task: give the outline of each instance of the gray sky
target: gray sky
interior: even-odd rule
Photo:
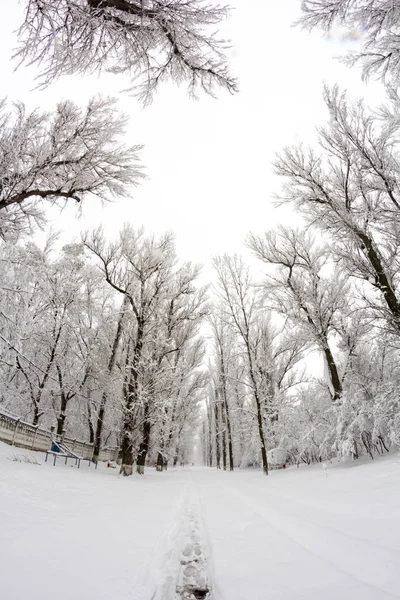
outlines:
[[[77,77],[64,78],[44,91],[33,90],[35,70],[25,68],[14,72],[10,58],[15,39],[13,32],[20,22],[21,12],[12,0],[0,0],[10,8],[0,23],[0,49],[3,92],[12,100],[23,100],[31,108],[38,107],[51,109],[59,99],[69,98],[82,105],[95,93],[118,96],[121,108],[130,118],[127,143],[144,143],[143,159],[149,179],[133,191],[132,198],[116,202],[103,208],[97,203],[86,202],[81,220],[76,220],[72,206],[61,214],[50,212],[54,229],[63,229],[68,240],[82,229],[102,224],[111,237],[126,220],[137,226],[144,225],[147,231],[160,232],[170,228],[176,232],[178,254],[183,259],[203,263],[208,273],[211,256],[218,253],[242,251],[244,238],[249,230],[260,233],[278,222],[296,223],[295,213],[274,209],[272,195],[279,187],[279,181],[273,174],[270,163],[275,153],[285,145],[315,139],[315,125],[323,123],[327,116],[321,95],[323,82],[336,83],[373,104],[384,98],[381,86],[376,83],[362,84],[359,70],[346,68],[333,58],[350,44],[342,40],[339,31],[328,40],[318,33],[309,34],[291,26],[299,15],[301,0],[233,0],[234,14],[224,26],[224,36],[231,38],[233,45],[230,55],[233,73],[239,78],[240,92],[233,97],[222,91],[217,100],[203,96],[197,101],[190,100],[183,89],[168,85],[161,89],[150,107],[143,109],[136,99],[120,92],[127,84],[121,76]]]

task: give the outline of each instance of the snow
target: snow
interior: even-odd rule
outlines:
[[[144,477],[121,478],[116,470],[100,465],[97,471],[90,467],[45,463],[43,454],[20,450],[0,443],[0,502],[1,596],[10,600],[93,600],[172,600],[185,597],[185,589],[206,584],[212,591],[211,600],[338,600],[386,600],[400,597],[400,456],[396,454],[356,463],[327,464],[326,474],[321,465],[275,471],[267,478],[258,471],[223,472],[205,468],[175,469],[160,474],[149,468]],[[40,465],[9,460],[14,455],[34,456]]]

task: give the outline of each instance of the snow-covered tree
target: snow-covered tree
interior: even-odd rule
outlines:
[[[171,420],[176,421],[179,404],[177,397],[187,385],[187,379],[198,365],[196,360],[187,374],[181,364],[181,357],[196,333],[198,324],[204,312],[205,290],[195,291],[194,282],[200,271],[189,264],[178,266],[172,234],[166,234],[157,239],[152,236],[146,236],[143,230],[137,231],[126,225],[115,243],[107,243],[102,232],[98,230],[85,236],[84,244],[98,260],[106,281],[113,290],[125,298],[126,311],[123,326],[123,420],[121,449],[122,457],[121,473],[131,475],[135,452],[138,473],[143,473],[146,460],[150,449],[152,429],[162,419],[158,449],[159,455],[163,457],[165,448],[170,446],[173,435]]]
[[[360,63],[366,78],[372,75],[377,75],[386,82],[397,87],[400,81],[400,5],[398,0],[303,0],[302,5],[303,14],[299,21],[302,26],[308,30],[319,28],[328,33],[335,25],[344,28],[353,39],[358,39],[362,46],[360,51],[350,52],[346,57],[346,63],[351,64]]]
[[[328,266],[329,255],[326,248],[317,246],[311,236],[303,232],[281,227],[278,232],[272,231],[267,232],[264,237],[251,235],[248,240],[248,244],[258,258],[268,265],[277,267],[277,272],[268,274],[265,292],[269,305],[293,325],[306,344],[316,346],[323,355],[326,366],[328,378],[327,383],[331,392],[333,402],[339,400],[343,391],[342,376],[334,355],[332,336],[336,333],[338,320],[348,307],[347,282],[343,273]]]
[[[198,88],[212,94],[216,88],[221,87],[232,91],[236,90],[236,81],[230,76],[225,53],[228,44],[216,36],[215,26],[228,17],[229,9],[225,6],[209,3],[203,0],[26,0],[25,19],[19,31],[20,46],[17,55],[21,60],[38,64],[41,70],[43,83],[48,84],[60,75],[67,74],[107,71],[126,74],[132,81],[133,90],[145,101],[149,101],[160,83],[167,80],[188,84],[190,93],[195,93]]]
[[[8,111],[4,101],[0,106],[0,234],[3,238],[27,230],[32,221],[42,223],[45,216],[45,202],[62,204],[69,201],[80,202],[87,198],[96,197],[102,200],[109,200],[114,196],[126,196],[142,176],[138,158],[139,146],[127,147],[121,140],[126,124],[126,117],[115,116],[115,100],[94,97],[84,111],[70,101],[60,102],[54,114],[43,113],[38,110],[29,113],[22,103],[17,104],[12,112]]]
[[[400,218],[398,153],[399,101],[395,96],[391,104],[375,116],[366,110],[362,102],[349,103],[344,94],[340,94],[337,88],[325,89],[325,99],[330,115],[330,123],[319,131],[322,154],[300,146],[286,149],[276,161],[276,172],[286,180],[281,197],[282,202],[290,202],[305,216],[309,224],[327,233],[331,241],[332,252],[345,268],[348,276],[362,280],[361,295],[374,312],[376,317],[384,320],[391,331],[399,333],[400,329],[400,303],[398,289],[398,264],[400,236]]]

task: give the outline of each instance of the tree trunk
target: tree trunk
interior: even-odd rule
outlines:
[[[132,475],[133,471],[133,464],[134,460],[133,453],[133,445],[131,425],[131,419],[129,418],[128,422],[124,422],[123,431],[121,446],[121,464],[120,473],[124,476],[128,476]]]
[[[226,421],[227,425],[228,441],[229,463],[229,469],[230,471],[234,471],[233,449],[232,438],[231,429],[230,416],[228,411],[228,407],[226,404]]]
[[[128,303],[126,296],[125,296],[122,303],[115,336],[112,347],[107,367],[108,376],[112,374],[116,361],[118,348],[122,333],[123,328],[122,326],[125,313]],[[96,425],[96,429],[94,443],[93,462],[97,462],[99,455],[101,444],[101,440],[106,406],[107,402],[107,394],[104,389],[101,399]]]
[[[215,417],[214,421],[215,425],[215,440],[216,460],[216,464],[217,470],[221,468],[220,460],[221,462],[220,447],[220,436],[219,419],[219,415],[218,402],[214,400],[214,405]]]
[[[162,452],[158,452],[156,468],[156,470],[160,472],[163,471],[164,467],[164,459],[162,454],[160,453]]]
[[[222,456],[223,470],[226,471],[227,463],[227,453],[226,434],[226,430],[224,405],[222,404],[221,403],[220,413],[221,417],[222,435]]]
[[[149,447],[151,428],[151,423],[149,417],[149,406],[146,402],[144,410],[144,417],[142,433],[142,440],[139,449],[137,459],[137,472],[140,474],[144,474],[144,470],[147,454]]]
[[[68,401],[67,395],[63,391],[61,394],[61,403],[60,412],[57,418],[57,428],[56,433],[61,436],[64,429],[65,422],[66,418],[66,414],[65,413]]]
[[[268,464],[267,455],[264,436],[262,415],[261,408],[261,404],[257,393],[255,393],[256,404],[257,410],[257,416],[258,428],[260,440],[263,471],[265,475],[268,475]]]
[[[354,232],[362,242],[364,249],[364,253],[367,257],[375,273],[375,285],[382,293],[389,311],[394,318],[394,320],[398,329],[400,328],[400,304],[398,300],[389,276],[386,273],[383,260],[379,252],[375,247],[373,239],[363,232],[353,227]]]
[[[222,377],[222,394],[225,410],[225,420],[227,432],[228,441],[229,461],[229,470],[232,471],[234,470],[233,459],[233,452],[232,439],[230,417],[229,413],[229,409],[227,397],[227,391],[225,369],[225,360],[221,343],[220,346],[220,354]]]
[[[40,411],[39,405],[35,403],[33,407],[34,410],[33,423],[34,426],[37,426],[39,422],[39,419],[42,413]]]
[[[263,471],[264,475],[268,475],[268,464],[264,433],[263,426],[263,418],[261,402],[259,397],[256,378],[254,372],[253,367],[253,363],[249,341],[245,339],[249,363],[249,368],[250,376],[253,387],[253,395],[255,400],[257,412],[257,418],[258,430],[260,442]]]
[[[93,462],[97,462],[99,456],[101,444],[102,431],[103,427],[107,397],[106,393],[104,390],[100,403],[99,410],[96,423],[96,429],[94,439]]]
[[[339,400],[342,395],[343,391],[342,385],[336,364],[331,351],[326,341],[323,350],[326,359],[332,385],[333,391],[332,400],[335,401]]]
[[[61,400],[60,410],[59,414],[57,418],[57,425],[56,434],[61,436],[63,432],[66,418],[66,410],[69,398],[69,395],[65,393],[63,385],[63,380],[61,370],[59,366],[60,365],[56,365],[56,369],[57,371],[60,390],[60,394]]]

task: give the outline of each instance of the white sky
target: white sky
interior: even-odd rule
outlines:
[[[13,33],[20,23],[21,11],[12,0],[0,0],[10,7],[0,23],[0,53],[3,93],[11,100],[22,100],[30,106],[51,109],[60,99],[69,98],[82,105],[95,93],[119,96],[121,108],[130,118],[127,142],[145,144],[142,156],[149,179],[133,191],[131,199],[119,201],[103,208],[97,203],[87,202],[81,220],[76,220],[72,206],[61,214],[51,212],[53,228],[64,230],[66,241],[79,234],[82,229],[102,224],[110,236],[114,235],[126,220],[155,233],[170,229],[176,231],[178,255],[183,259],[203,263],[208,274],[211,256],[224,252],[243,251],[243,241],[249,229],[259,233],[280,221],[295,223],[296,214],[273,207],[272,192],[279,188],[279,181],[273,174],[270,164],[275,152],[287,144],[313,140],[315,125],[323,123],[327,117],[321,94],[323,82],[338,83],[353,95],[365,97],[372,105],[383,99],[383,91],[378,83],[362,84],[359,70],[346,68],[333,58],[345,48],[338,36],[325,40],[319,32],[309,34],[291,26],[300,13],[300,0],[233,0],[229,3],[235,8],[232,18],[224,25],[224,36],[232,39],[233,48],[230,53],[232,72],[239,78],[240,92],[234,96],[221,92],[217,100],[203,96],[197,102],[189,99],[184,89],[169,85],[161,88],[152,105],[144,110],[136,99],[120,93],[127,83],[121,76],[77,77],[64,78],[44,91],[33,90],[35,70],[23,68],[14,73],[10,57],[16,39]]]

